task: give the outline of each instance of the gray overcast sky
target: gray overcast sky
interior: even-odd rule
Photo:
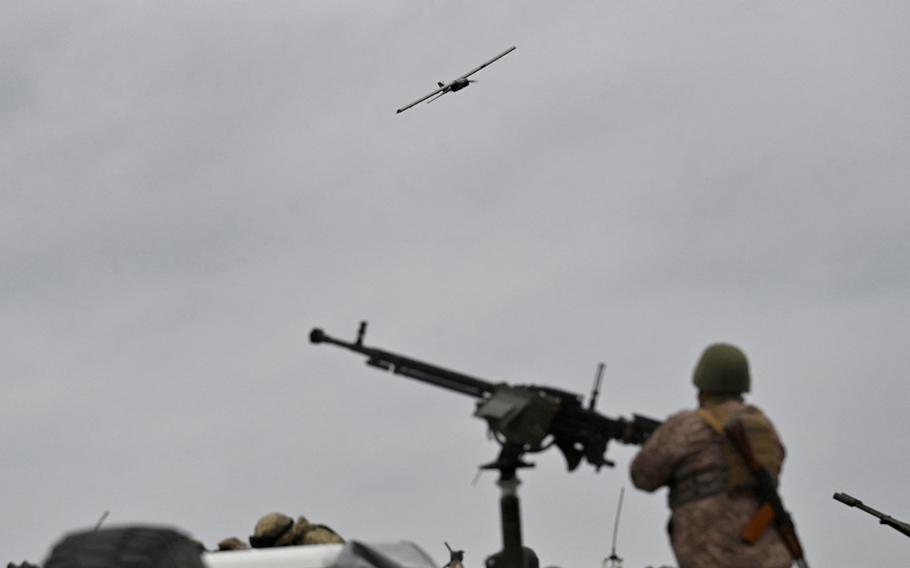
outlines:
[[[494,380],[543,383],[587,394],[598,360],[609,364],[599,408],[609,415],[641,413],[661,418],[695,402],[689,374],[701,349],[715,340],[739,343],[752,359],[755,401],[773,417],[789,449],[781,488],[814,566],[895,565],[907,558],[907,539],[830,499],[844,490],[910,521],[907,447],[910,352],[910,66],[910,6],[902,1],[501,2],[0,2],[0,360],[2,364],[0,561],[40,560],[65,531],[90,525],[108,508],[112,523],[164,523],[182,527],[210,546],[227,535],[247,536],[259,515],[274,510],[305,515],[362,541],[413,540],[443,561],[443,540],[464,549],[472,566],[500,547],[494,475],[470,486],[477,466],[496,456],[469,399],[367,368],[351,354],[306,342],[312,326],[351,339],[360,319],[372,322],[367,342]],[[566,472],[558,453],[538,455],[521,488],[526,539],[546,565],[595,566],[608,554],[614,508],[635,448],[614,447],[615,470]],[[673,562],[665,534],[665,494],[627,493],[618,549],[630,566]],[[477,75],[478,85],[399,115],[393,111],[512,45],[519,49]]]

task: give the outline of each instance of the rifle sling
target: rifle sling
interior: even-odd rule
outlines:
[[[769,502],[760,502],[759,507],[743,529],[741,535],[744,542],[754,545],[759,539],[767,527],[775,518],[774,510]],[[746,448],[741,448],[733,439],[726,435],[725,426],[710,412],[704,408],[700,408],[697,413],[710,427],[725,438],[744,459],[748,460]],[[758,485],[758,481],[756,477],[748,487],[743,487],[743,493],[747,492],[754,495],[754,488]]]
[[[724,435],[725,432],[724,427],[716,417],[704,408],[700,408],[697,412],[700,417],[714,430],[719,434]]]

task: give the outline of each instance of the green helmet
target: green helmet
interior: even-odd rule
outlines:
[[[285,533],[291,529],[294,523],[292,518],[282,513],[271,513],[260,518],[255,527],[254,534],[249,537],[250,544],[255,548],[274,547],[279,538]]]
[[[750,376],[747,359],[742,351],[733,345],[719,343],[710,346],[704,351],[694,371],[693,382],[700,392],[708,394],[738,394],[750,391]]]

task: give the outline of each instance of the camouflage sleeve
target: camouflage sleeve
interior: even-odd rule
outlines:
[[[749,405],[750,411],[760,412],[768,422],[770,425],[776,442],[780,451],[780,461],[776,474],[779,479],[787,453],[786,449],[774,424],[760,409],[753,405]]]
[[[784,461],[786,457],[786,448],[781,440],[780,435],[773,423],[769,420],[769,424],[770,422],[781,452],[781,469]]]
[[[672,475],[678,464],[686,456],[687,446],[685,439],[683,426],[687,421],[691,421],[692,411],[684,411],[672,416],[652,434],[632,462],[630,466],[630,476],[635,487],[645,491],[652,492],[670,482]]]

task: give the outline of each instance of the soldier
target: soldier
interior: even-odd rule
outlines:
[[[342,544],[346,541],[326,525],[312,524],[303,516],[298,517],[296,522],[290,517],[281,513],[270,513],[259,520],[249,540],[253,548],[259,548],[277,546],[290,546],[320,544]]]
[[[263,548],[275,546],[281,537],[291,530],[294,524],[293,518],[278,512],[268,514],[259,519],[254,529],[254,534],[249,537],[250,544],[255,548]]]
[[[297,520],[290,529],[280,537],[276,543],[277,546],[312,545],[313,544],[343,544],[345,541],[334,531],[326,525],[316,524],[312,524],[304,516],[299,516]]]
[[[250,548],[248,544],[236,537],[229,537],[218,542],[217,547],[217,551],[222,551],[245,550]]]
[[[649,438],[631,464],[630,475],[636,488],[651,492],[663,486],[670,487],[668,499],[672,513],[668,526],[671,543],[680,568],[717,567],[785,568],[792,565],[791,555],[772,526],[768,526],[753,546],[742,541],[742,531],[759,507],[754,491],[754,480],[744,461],[723,434],[723,425],[732,420],[742,420],[757,459],[777,481],[786,452],[772,424],[758,408],[744,403],[742,394],[750,391],[750,376],[746,357],[736,346],[716,343],[705,350],[694,371],[693,381],[698,390],[699,409],[682,411],[669,417]]]

